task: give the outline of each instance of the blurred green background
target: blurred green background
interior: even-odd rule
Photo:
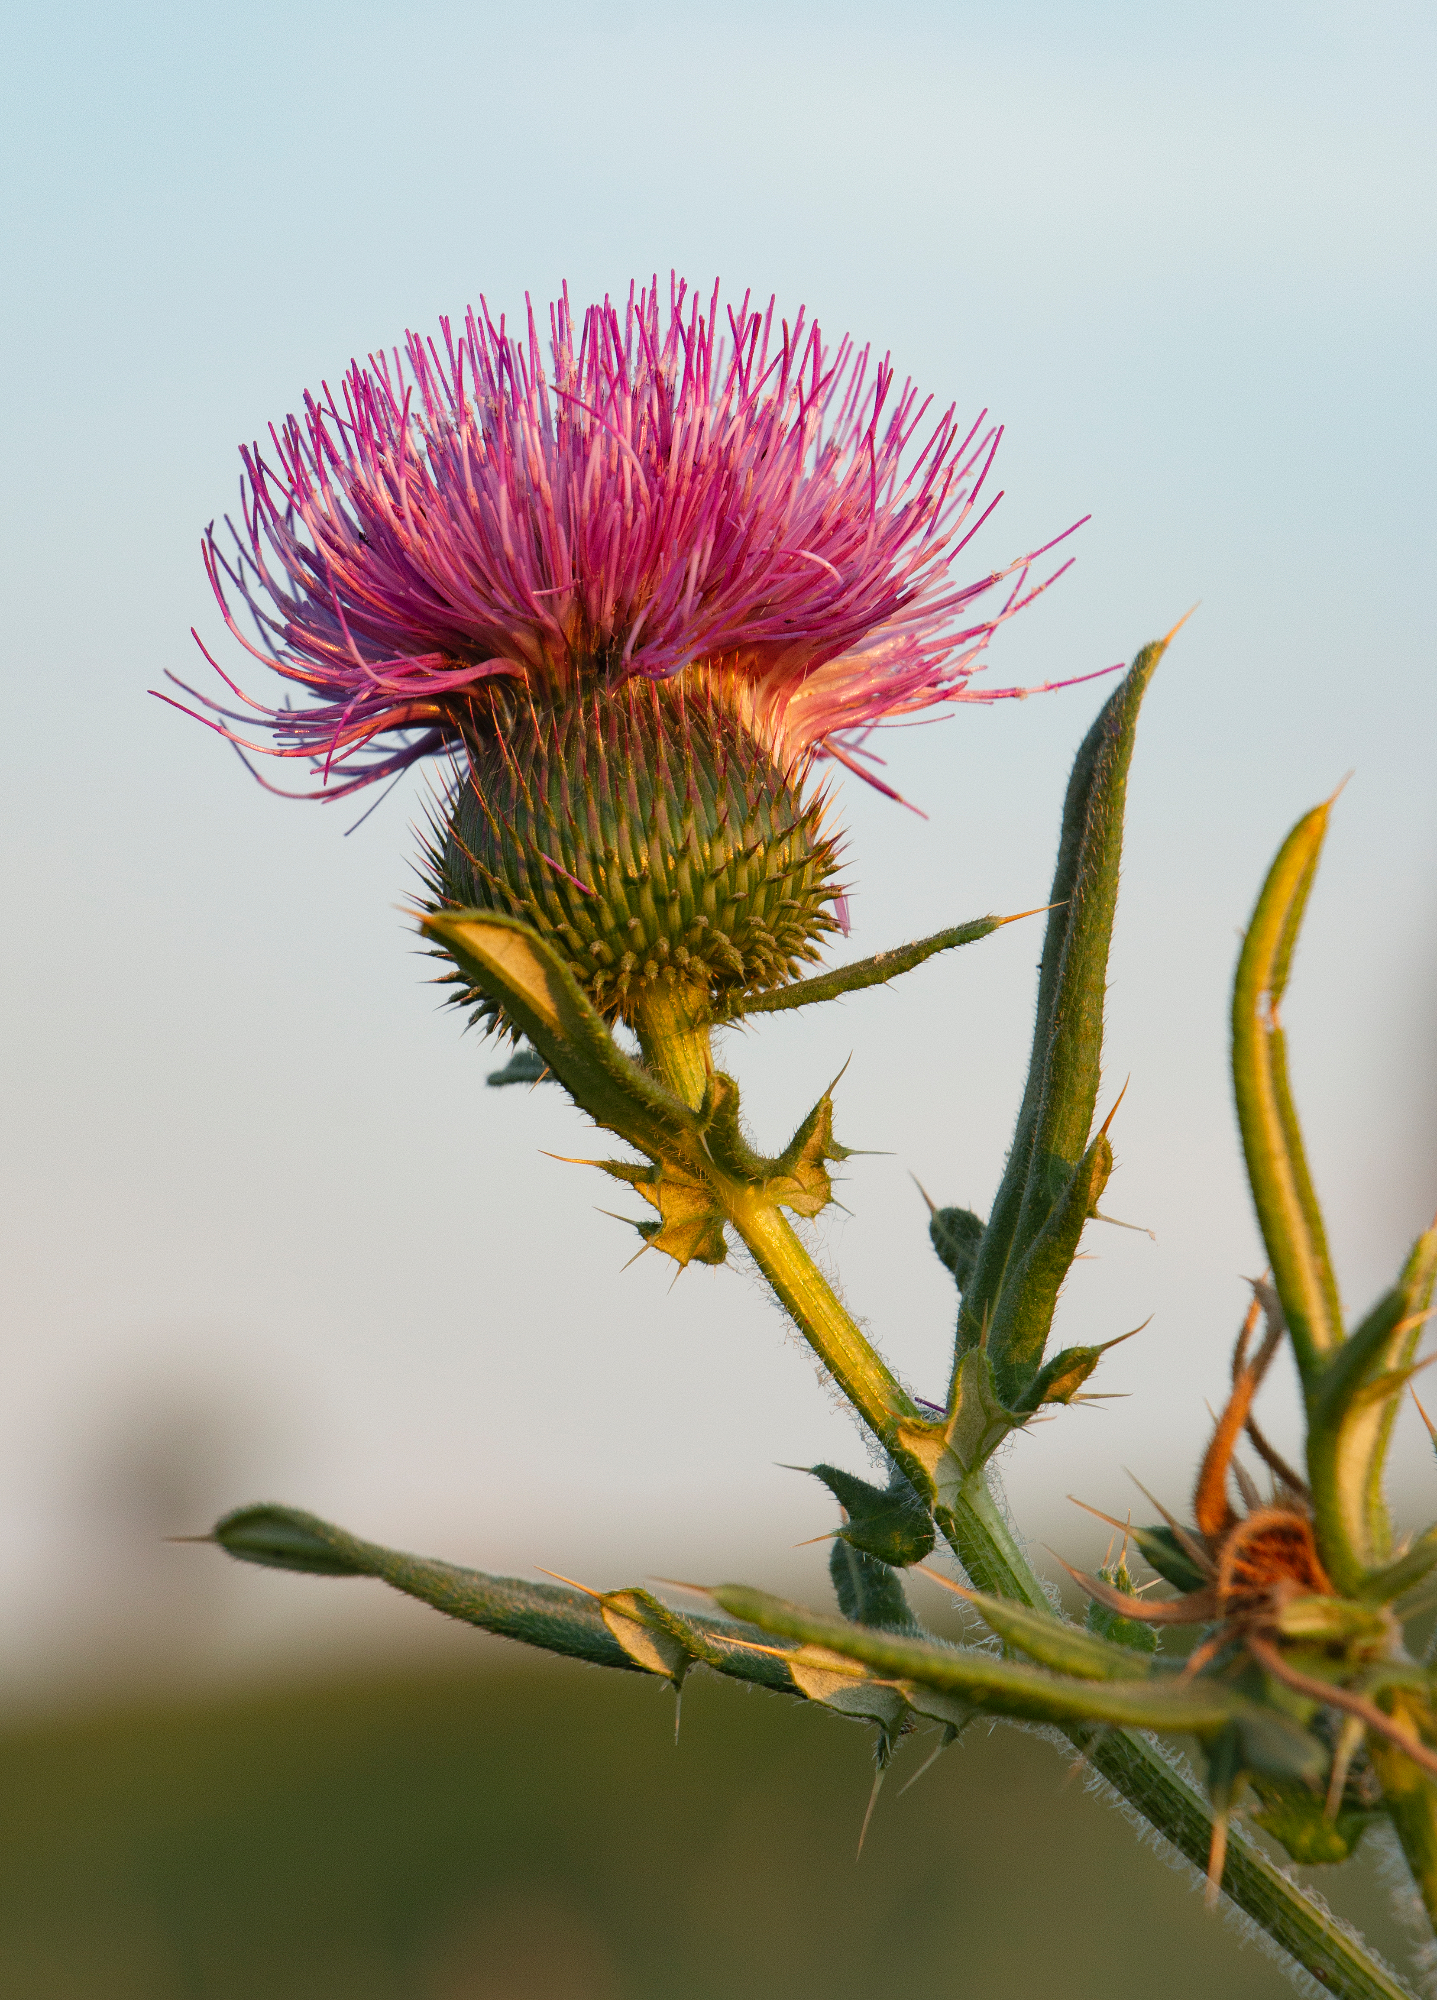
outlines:
[[[1042,1740],[1010,1728],[971,1732],[900,1798],[928,1740],[906,1744],[880,1794],[861,1859],[854,1857],[871,1778],[866,1731],[816,1708],[693,1675],[675,1748],[672,1697],[659,1682],[531,1658],[477,1641],[474,1666],[445,1661],[181,1699],[153,1700],[14,1727],[0,1740],[0,1992],[17,2000],[646,2000],[978,1994],[1227,1996],[1242,2000],[1292,1991],[1281,1970],[1204,1909],[1187,1876],[1165,1868]],[[1322,1888],[1394,1956],[1401,1947],[1372,1863],[1362,1858]]]

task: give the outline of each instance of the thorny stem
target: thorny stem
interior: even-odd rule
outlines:
[[[909,1397],[837,1299],[792,1228],[771,1206],[755,1204],[753,1218],[735,1217],[738,1229],[782,1304],[873,1434],[892,1451],[894,1418],[918,1414]],[[1251,1842],[1238,1836],[1229,1843],[1221,1886],[1230,1899],[1324,1988],[1345,2000],[1402,2000],[1408,1991]],[[1206,1869],[1214,1823],[1206,1799],[1162,1754],[1152,1737],[1126,1730],[1073,1730],[1070,1738],[1112,1787],[1194,1866]],[[1041,1609],[1051,1608],[1041,1583],[1023,1555],[981,1471],[965,1481],[955,1502],[938,1510],[939,1526],[975,1586]],[[1425,1896],[1437,1885],[1437,1830],[1430,1817],[1417,1826],[1418,1802],[1413,1805],[1412,1842],[1399,1819],[1398,1830]]]
[[[777,1205],[756,1191],[731,1192],[726,1211],[778,1299],[867,1427],[924,1492],[932,1492],[932,1480],[902,1444],[900,1427],[923,1422],[923,1414],[842,1304]],[[1221,1886],[1233,1902],[1328,1991],[1347,2000],[1403,2000],[1406,1990],[1274,1865],[1253,1842],[1239,1836],[1228,1844]],[[1213,1832],[1212,1814],[1203,1794],[1167,1761],[1152,1737],[1123,1729],[1068,1731],[1071,1740],[1110,1785],[1195,1867],[1206,1869]],[[1045,1611],[1051,1603],[978,1468],[934,1510],[938,1526],[976,1587]],[[709,1016],[698,996],[681,987],[657,989],[634,1022],[648,1066],[696,1109],[712,1069]],[[1437,1833],[1418,1793],[1411,1804],[1410,1826],[1397,1828],[1425,1896],[1437,1883]]]

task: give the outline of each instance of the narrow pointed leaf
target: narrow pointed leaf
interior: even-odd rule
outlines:
[[[1396,1284],[1331,1356],[1309,1388],[1308,1465],[1324,1558],[1338,1589],[1365,1595],[1372,1573],[1383,1570],[1391,1557],[1391,1530],[1382,1489],[1383,1470],[1393,1422],[1406,1385],[1437,1275],[1437,1230],[1436,1226],[1419,1237]]]
[[[1010,1266],[988,1334],[988,1349],[999,1394],[1010,1407],[1018,1407],[1024,1391],[1040,1370],[1060,1291],[1073,1262],[1085,1225],[1096,1207],[1112,1171],[1112,1148],[1105,1133],[1099,1133],[1077,1166],[1068,1175],[1065,1185],[1024,1254]],[[1025,1400],[1022,1407],[1037,1406]]]
[[[641,1663],[609,1630],[604,1605],[620,1606],[628,1599],[656,1604],[645,1592],[615,1593],[606,1598],[560,1584],[494,1576],[371,1544],[303,1510],[268,1504],[237,1509],[217,1522],[211,1538],[237,1560],[327,1576],[374,1577],[454,1618],[543,1649],[619,1669],[638,1670]],[[671,1623],[663,1628],[669,1636],[686,1625],[693,1630],[692,1655],[727,1675],[787,1693],[796,1691],[784,1661],[743,1642],[763,1637],[719,1620],[675,1614],[662,1607]]]
[[[1158,641],[1140,650],[1123,681],[1098,715],[1075,760],[1068,787],[1040,970],[1034,1037],[1026,1087],[1007,1163],[960,1316],[960,1342],[972,1345],[995,1312],[1007,1269],[1039,1232],[1057,1193],[1086,1149],[1098,1092],[1108,954],[1117,897],[1126,789],[1140,704],[1167,644]]]
[[[1007,1643],[1019,1648],[1042,1666],[1084,1679],[1104,1680],[1141,1678],[1148,1670],[1146,1661],[1129,1647],[1112,1642],[1092,1632],[1007,1600],[969,1591],[965,1596],[993,1631]]]
[[[949,1648],[902,1635],[821,1618],[799,1607],[743,1585],[721,1585],[711,1592],[716,1602],[732,1615],[771,1633],[817,1645],[859,1661],[887,1676],[960,1696],[986,1712],[1029,1720],[1062,1723],[1086,1721],[1212,1735],[1251,1709],[1251,1703],[1210,1681],[1179,1682],[1134,1676],[1130,1682],[1080,1679],[972,1649]]]
[[[766,992],[736,997],[717,1018],[734,1019],[767,1012],[785,1011],[837,998],[844,994],[885,983],[920,964],[936,954],[981,939],[1015,919],[991,916],[950,928],[929,937],[807,979],[798,980]]]
[[[423,933],[443,946],[473,985],[500,1004],[510,1021],[520,1029],[577,1103],[602,1126],[615,1131],[655,1158],[680,1148],[687,1154],[695,1151],[697,1126],[693,1115],[677,1097],[625,1055],[556,952],[537,932],[517,919],[477,910],[444,910],[423,918]]]
[[[1232,1009],[1232,1066],[1240,1129],[1254,1205],[1304,1382],[1312,1388],[1326,1359],[1343,1338],[1340,1301],[1288,1083],[1285,1039],[1278,1012],[1290,973],[1295,944],[1327,828],[1331,804],[1323,804],[1299,821],[1284,843],[1266,879],[1244,940],[1234,986]]]
[[[891,1567],[902,1568],[924,1560],[934,1546],[935,1532],[932,1517],[907,1480],[900,1475],[884,1489],[827,1463],[808,1468],[828,1488],[849,1516],[839,1533],[844,1542]]]

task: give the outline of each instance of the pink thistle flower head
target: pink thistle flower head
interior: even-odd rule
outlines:
[[[298,701],[236,713],[209,703],[221,731],[246,747],[315,762],[321,796],[338,797],[464,740],[471,695],[493,681],[521,682],[541,701],[633,680],[703,679],[790,763],[826,754],[871,776],[863,742],[874,725],[946,702],[997,699],[1027,690],[969,687],[994,632],[1054,579],[1031,580],[1040,549],[965,583],[954,565],[999,498],[987,490],[1000,432],[980,419],[968,431],[846,338],[831,348],[801,308],[792,325],[748,300],[721,315],[717,286],[707,308],[675,280],[665,310],[657,284],[587,310],[576,329],[567,293],[551,308],[548,368],[531,306],[523,339],[482,307],[435,341],[408,335],[404,350],[351,365],[338,395],[328,388],[243,454],[242,520],[228,552],[210,529],[204,560],[226,624],[247,650],[287,678]],[[239,629],[236,600],[253,616],[258,645]]]
[[[567,293],[550,309],[547,367],[532,307],[521,338],[481,310],[350,372],[243,454],[242,519],[227,550],[210,529],[203,553],[229,631],[291,684],[283,705],[263,706],[222,675],[250,716],[200,697],[236,747],[312,762],[319,796],[341,797],[434,753],[450,753],[454,779],[428,851],[435,905],[500,908],[548,934],[597,1005],[636,1024],[677,986],[691,1008],[787,980],[846,915],[823,792],[803,793],[814,760],[831,757],[880,786],[866,741],[874,726],[939,705],[1026,692],[970,686],[992,634],[1054,579],[1032,580],[1040,550],[965,582],[956,563],[1000,496],[986,490],[1000,433],[981,418],[967,431],[848,338],[830,347],[801,310],[791,324],[749,302],[723,313],[673,280],[665,307],[656,283],[573,318]],[[236,606],[248,609],[259,640],[241,633]],[[459,984],[491,1024],[497,1010]]]

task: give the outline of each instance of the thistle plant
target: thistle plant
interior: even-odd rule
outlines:
[[[987,1216],[933,1206],[931,1244],[955,1280],[953,1368],[941,1400],[924,1401],[896,1376],[820,1270],[800,1229],[832,1201],[830,1167],[845,1157],[828,1088],[779,1155],[755,1152],[715,1041],[727,1025],[877,985],[1012,920],[988,915],[865,960],[809,971],[846,923],[834,764],[897,796],[874,755],[873,730],[900,715],[1021,692],[977,681],[992,635],[1047,584],[1040,549],[964,584],[957,563],[987,514],[996,429],[960,429],[868,353],[745,303],[729,313],[653,287],[572,319],[567,296],[553,310],[547,367],[531,311],[521,340],[485,311],[351,372],[244,456],[243,510],[230,547],[206,536],[207,572],[229,628],[303,697],[297,705],[207,705],[210,724],[246,750],[304,761],[317,797],[343,797],[432,757],[441,771],[416,918],[458,1003],[480,1026],[524,1045],[490,1081],[549,1078],[625,1150],[591,1163],[641,1199],[640,1248],[715,1266],[741,1243],[866,1430],[879,1476],[815,1465],[836,1509],[830,1568],[837,1609],[810,1610],[742,1585],[603,1589],[493,1577],[373,1545],[291,1506],[244,1506],[212,1531],[231,1557],[315,1574],[376,1576],[452,1616],[543,1648],[682,1685],[697,1666],[834,1709],[871,1729],[879,1777],[917,1723],[937,1725],[940,1749],[984,1716],[1046,1727],[1268,1939],[1310,1989],[1366,1997],[1410,1990],[1276,1863],[1252,1825],[1298,1862],[1340,1864],[1377,1827],[1392,1829],[1429,1922],[1437,1912],[1437,1673],[1403,1643],[1437,1560],[1437,1530],[1398,1542],[1384,1501],[1383,1467],[1437,1279],[1437,1225],[1420,1236],[1390,1291],[1355,1325],[1344,1318],[1287,1075],[1280,1011],[1332,806],[1303,817],[1267,874],[1241,948],[1232,1011],[1233,1072],[1243,1153],[1267,1256],[1191,1494],[1163,1493],[1098,1576],[1071,1571],[1088,1603],[1082,1623],[1067,1616],[1032,1568],[995,1484],[994,1453],[1041,1414],[1085,1399],[1109,1342],[1052,1349],[1059,1295],[1113,1170],[1112,1106],[1098,1119],[1104,995],[1121,855],[1126,784],[1142,699],[1169,641],[1146,645],[1102,705],[1071,770],[1047,908],[1032,1054],[1006,1167]],[[1286,1345],[1302,1382],[1308,1437],[1300,1466],[1272,1446],[1253,1410],[1266,1370]],[[959,1595],[988,1636],[976,1645],[920,1624],[902,1578],[917,1567]],[[1161,1737],[1197,1740],[1203,1773],[1196,1777]]]

